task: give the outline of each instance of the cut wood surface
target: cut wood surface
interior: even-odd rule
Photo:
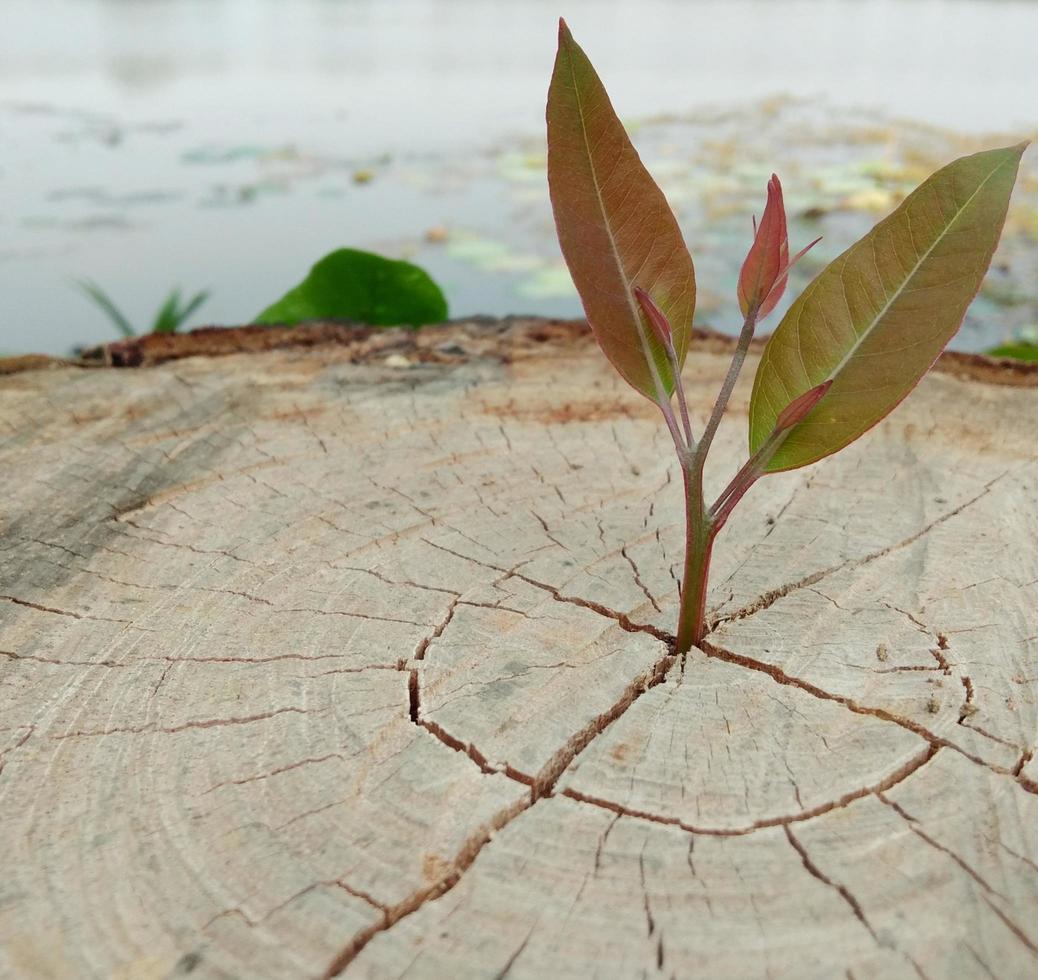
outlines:
[[[161,358],[139,343],[107,361],[160,366],[26,369],[0,379],[0,841],[0,976],[19,978],[548,977],[1023,978],[1038,976],[1038,373],[951,357],[885,422],[836,458],[758,483],[719,537],[709,600],[712,632],[684,662],[670,653],[682,543],[682,504],[670,440],[653,407],[619,381],[583,331],[566,324],[516,320],[375,333],[331,327],[294,348],[262,333],[264,351],[201,357],[198,337],[164,342]],[[719,490],[744,459],[752,354],[711,458],[710,485]],[[699,427],[727,367],[726,342],[696,335],[685,372]]]

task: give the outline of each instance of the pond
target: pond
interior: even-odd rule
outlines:
[[[136,323],[147,323],[171,287],[213,290],[191,325],[244,323],[304,276],[313,261],[336,246],[362,247],[419,262],[444,286],[453,314],[580,313],[555,243],[544,179],[543,102],[552,60],[559,3],[477,0],[145,0],[5,0],[0,49],[0,297],[2,350],[60,352],[117,336],[108,320],[76,289],[76,279],[99,282]],[[1007,0],[698,0],[567,0],[562,11],[602,74],[645,159],[673,203],[696,259],[701,291],[697,320],[724,330],[735,325],[734,280],[769,173],[779,171],[787,191],[793,245],[826,236],[799,271],[801,285],[942,162],[971,149],[1020,141],[1038,130],[1037,3]],[[979,350],[1038,322],[1038,151],[1029,151],[1000,253],[955,346]]]

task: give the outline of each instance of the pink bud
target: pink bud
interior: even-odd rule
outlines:
[[[787,228],[781,186],[777,176],[773,174],[767,185],[767,202],[760,222],[755,224],[755,236],[740,273],[738,288],[738,296],[742,313],[746,316],[752,308],[757,308],[759,318],[766,314],[763,307],[788,260],[788,245]],[[774,297],[773,307],[780,297],[780,293]]]
[[[780,432],[793,427],[803,421],[821,400],[833,384],[834,380],[830,379],[808,390],[793,400],[779,413],[774,426],[774,432]]]
[[[665,349],[669,349],[672,344],[672,329],[667,318],[644,289],[639,286],[634,286],[634,293],[656,336]]]
[[[738,287],[738,297],[742,313],[747,316],[751,309],[756,309],[756,318],[761,319],[773,310],[783,295],[789,271],[795,264],[820,238],[814,241],[790,260],[788,250],[787,226],[781,185],[777,176],[773,174],[767,185],[767,202],[759,225],[754,221],[755,237],[741,270]]]

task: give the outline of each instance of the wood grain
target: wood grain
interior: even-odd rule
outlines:
[[[583,332],[554,323],[456,324],[429,333],[329,334],[309,346],[171,359],[158,367],[24,370],[0,379],[0,840],[0,976],[16,978],[549,977],[1028,977],[1038,975],[1038,662],[1038,375],[936,373],[883,425],[838,457],[756,486],[719,539],[709,606],[714,629],[685,662],[670,655],[682,506],[666,433],[647,404],[615,377]],[[694,343],[685,372],[700,425],[727,365],[720,341]],[[708,478],[719,490],[745,456],[747,383],[738,388]]]

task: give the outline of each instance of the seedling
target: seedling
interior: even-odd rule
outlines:
[[[179,287],[170,291],[162,305],[156,313],[150,326],[144,333],[175,333],[197,310],[210,296],[209,290],[202,290],[186,301],[182,300]],[[136,336],[137,332],[132,324],[106,292],[97,284],[89,280],[79,280],[77,285],[109,318],[120,333],[127,338]]]
[[[606,356],[627,383],[659,407],[671,435],[683,475],[686,509],[686,551],[675,649],[684,654],[706,634],[705,602],[713,541],[743,496],[764,475],[809,465],[846,447],[886,416],[915,387],[956,332],[980,286],[998,242],[1025,143],[959,158],[928,178],[898,208],[823,270],[791,306],[763,350],[752,390],[749,413],[749,459],[709,507],[704,498],[704,464],[759,322],[774,309],[785,289],[789,270],[815,241],[790,259],[781,184],[774,175],[767,186],[767,201],[740,274],[737,297],[744,320],[730,368],[700,436],[695,436],[681,380],[693,320],[696,286],[693,263],[673,213],[628,138],[590,61],[560,20],[559,45],[547,101],[548,178],[559,241],[594,335]]]

